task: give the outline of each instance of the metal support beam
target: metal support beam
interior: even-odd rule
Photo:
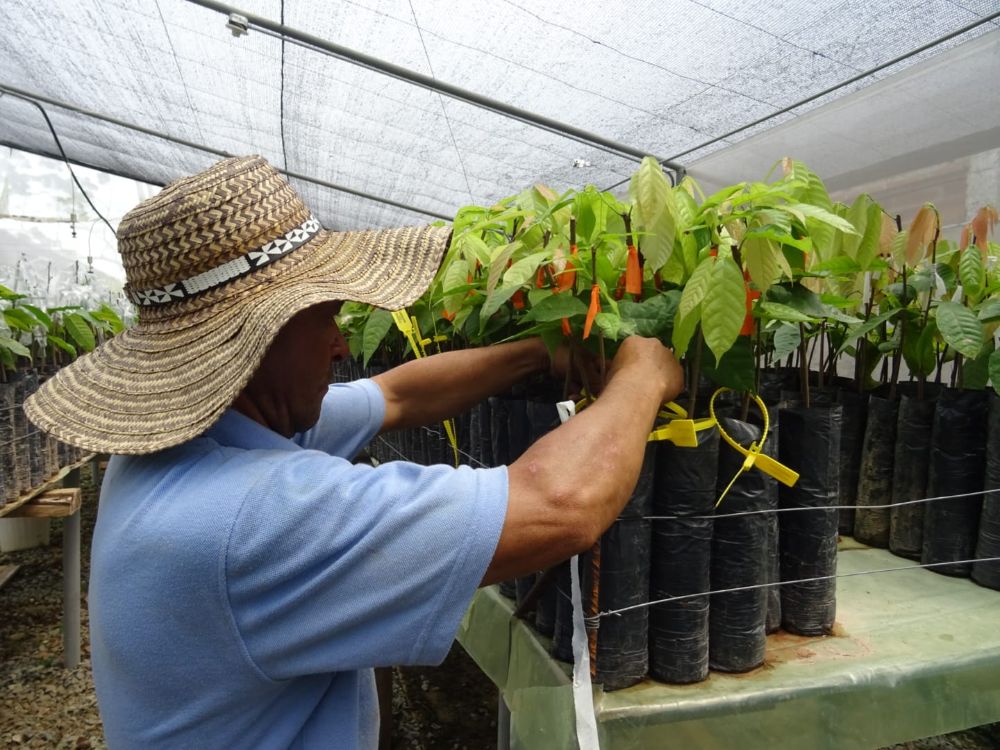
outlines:
[[[237,155],[222,150],[176,137],[148,128],[131,123],[45,96],[0,83],[0,94],[6,94],[38,103],[53,106],[129,130],[141,133],[196,150],[224,158]],[[288,177],[401,209],[449,221],[453,220],[453,216],[413,206],[310,176],[285,170],[280,170]],[[53,158],[61,158],[56,155],[49,155]]]
[[[214,0],[187,0],[193,4],[230,16],[230,29],[234,18],[238,20],[240,32],[250,28],[256,28],[326,53],[342,60],[449,97],[603,150],[612,154],[629,156],[637,160],[651,154],[645,151],[482,95],[345,47]],[[665,159],[657,159],[667,168],[677,171],[684,169],[680,165]]]

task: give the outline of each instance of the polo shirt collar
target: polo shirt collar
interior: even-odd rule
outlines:
[[[246,449],[301,450],[301,447],[291,440],[282,436],[231,407],[225,411],[222,416],[210,429],[205,432],[205,436],[224,446]]]

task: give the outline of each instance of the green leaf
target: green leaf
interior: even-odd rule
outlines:
[[[984,351],[974,359],[966,359],[961,370],[961,389],[980,390],[985,388],[989,380],[989,364],[990,358],[993,353],[992,342],[989,347],[984,347]]]
[[[812,243],[807,239],[798,239],[789,233],[779,229],[773,225],[764,226],[748,229],[744,236],[744,242],[748,239],[754,238],[771,240],[781,245],[787,245],[795,248],[805,253],[810,251],[813,247]]]
[[[364,328],[362,339],[363,366],[367,366],[370,360],[392,326],[393,322],[391,312],[375,307],[369,316]]]
[[[929,320],[926,326],[922,330],[916,321],[905,321],[903,355],[908,368],[912,373],[926,377],[932,374],[937,364],[934,343],[937,330],[937,326],[933,320]]]
[[[835,276],[848,276],[860,273],[862,269],[854,259],[844,255],[839,255],[822,262],[812,267],[811,272],[818,275],[827,274]]]
[[[124,328],[124,324],[121,318],[115,310],[106,304],[102,304],[98,310],[92,312],[92,316],[96,319],[107,324],[110,328],[113,334],[120,333]]]
[[[674,350],[675,356],[679,359],[685,356],[691,339],[697,329],[700,318],[698,309],[686,316],[682,316],[679,309],[671,331],[671,337],[670,344]]]
[[[866,322],[849,330],[837,351],[837,356],[845,350],[849,344],[879,327],[900,313],[900,308],[895,308],[870,319]]]
[[[505,287],[514,286],[520,286],[532,279],[542,262],[548,259],[548,252],[538,252],[530,255],[515,262],[503,275],[503,284]]]
[[[580,299],[567,293],[561,293],[549,296],[530,309],[527,314],[522,317],[522,322],[534,321],[540,323],[560,320],[565,317],[569,318],[579,315],[586,316],[588,307]]]
[[[754,386],[754,376],[755,364],[753,352],[753,345],[750,337],[740,337],[717,363],[711,354],[702,361],[702,369],[705,375],[714,383],[719,386],[732,388],[738,391],[752,391]]]
[[[29,295],[21,294],[15,292],[4,285],[0,285],[0,300],[4,300],[13,302],[27,297]]]
[[[984,266],[979,248],[975,245],[971,245],[961,252],[959,267],[959,276],[965,293],[974,300],[978,300],[982,293],[986,283]]]
[[[781,277],[781,265],[778,259],[781,254],[779,249],[770,240],[752,237],[744,240],[742,247],[742,255],[750,276],[758,290],[765,291]]]
[[[488,321],[500,308],[505,303],[509,300],[521,286],[506,286],[494,290],[489,293],[480,311],[480,333],[482,333]]]
[[[493,257],[490,262],[487,283],[487,295],[492,294],[506,269],[508,261],[520,246],[520,242],[513,242],[493,250]]]
[[[871,201],[866,213],[866,219],[863,236],[857,246],[855,259],[862,270],[870,270],[874,261],[878,258],[880,250],[883,218],[882,209],[875,201]]]
[[[684,288],[679,305],[678,315],[682,318],[686,318],[699,310],[702,302],[709,289],[715,262],[714,258],[709,257],[698,265]]]
[[[991,299],[984,302],[978,311],[977,315],[980,320],[985,323],[1000,321],[1000,299]]]
[[[49,344],[55,346],[55,347],[64,351],[74,357],[76,356],[77,352],[74,347],[63,339],[50,333],[47,338]]]
[[[797,351],[801,342],[801,333],[798,325],[794,325],[782,323],[775,332],[773,338],[774,356],[778,361],[783,359],[793,352]]]
[[[88,323],[85,317],[80,312],[73,312],[64,316],[64,326],[71,339],[75,342],[78,348],[88,352],[93,350],[96,346],[96,342],[93,330]]]
[[[806,315],[816,318],[823,318],[828,312],[818,295],[800,284],[799,283],[772,285],[766,292],[767,301],[774,302],[791,307]]]
[[[642,159],[638,170],[634,174],[630,181],[629,190],[630,197],[635,203],[644,226],[654,225],[661,213],[666,210],[668,195],[672,189],[659,162],[651,156],[647,156]]]
[[[46,312],[35,306],[27,304],[23,304],[22,307],[27,310],[40,322],[44,325],[47,330],[52,330],[52,319]]]
[[[31,359],[31,353],[23,344],[11,338],[3,336],[0,336],[0,348],[8,351],[14,354],[14,355]]]
[[[767,317],[771,319],[788,322],[798,322],[809,323],[816,322],[816,318],[809,316],[790,306],[767,301],[760,303],[760,308]]]
[[[471,269],[467,261],[462,258],[456,258],[445,272],[442,281],[442,291],[444,295],[444,307],[450,314],[458,311],[469,289],[468,277]]]
[[[983,326],[973,312],[962,305],[952,302],[940,302],[936,311],[937,326],[942,337],[947,344],[967,358],[977,358],[983,346],[984,338]]]
[[[718,258],[711,276],[711,285],[712,293],[706,297],[702,303],[702,325],[706,343],[717,359],[721,359],[737,339],[746,314],[746,289],[742,271],[731,257]]]
[[[16,329],[29,332],[33,331],[35,327],[41,323],[26,310],[22,308],[11,308],[3,311],[3,314],[9,326]]]
[[[608,340],[614,341],[619,340],[636,333],[635,327],[632,322],[624,320],[615,314],[606,312],[600,312],[595,318],[595,324]]]
[[[671,290],[639,303],[623,300],[619,304],[619,310],[622,320],[631,324],[638,335],[646,337],[663,337],[672,326],[675,314],[678,308],[681,294],[680,290]]]
[[[812,219],[847,234],[857,235],[858,231],[849,221],[819,206],[802,203],[793,203],[795,204],[779,205],[777,208],[788,212],[804,223],[806,218]]]

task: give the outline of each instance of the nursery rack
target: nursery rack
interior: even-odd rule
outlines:
[[[1000,635],[995,626],[998,607],[996,593],[965,580],[932,574],[917,568],[883,575],[854,575],[838,581],[838,621],[833,636],[817,638],[778,633],[768,637],[766,665],[746,674],[712,673],[707,681],[689,685],[668,685],[647,680],[633,687],[607,693],[595,690],[594,704],[601,747],[607,750],[641,747],[767,747],[775,750],[799,748],[870,748],[953,731],[1000,720]],[[457,639],[501,692],[501,714],[510,711],[510,742],[522,748],[576,747],[571,667],[549,657],[546,639],[512,616],[514,604],[491,587],[480,590],[463,620]],[[869,548],[849,540],[838,551],[838,572],[848,574],[899,566],[900,560],[885,550]]]

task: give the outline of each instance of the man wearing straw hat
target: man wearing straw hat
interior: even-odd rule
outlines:
[[[478,469],[390,462],[373,468],[349,461],[378,432],[440,421],[552,364],[540,341],[524,341],[417,360],[368,380],[329,386],[331,366],[349,353],[333,317],[345,299],[397,310],[411,303],[429,286],[446,248],[449,229],[429,227],[340,233],[325,231],[277,170],[257,156],[224,160],[204,172],[172,183],[125,215],[117,232],[130,298],[139,308],[139,323],[58,373],[25,406],[31,420],[46,431],[91,451],[111,453],[93,539],[89,608],[94,678],[107,739],[111,748],[375,747],[378,722],[372,667],[398,664],[436,664],[444,658],[475,587],[542,569],[590,546],[622,509],[638,476],[645,440],[659,405],[679,392],[683,378],[673,356],[655,340],[629,338],[611,364],[609,383],[594,406],[541,440],[509,467]]]

